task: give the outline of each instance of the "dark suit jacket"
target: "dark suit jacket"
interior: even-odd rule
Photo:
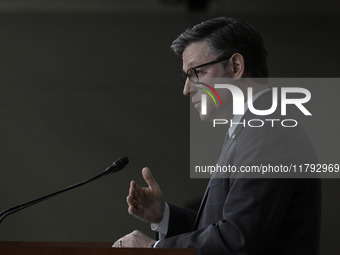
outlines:
[[[198,212],[170,205],[170,219],[168,232],[166,238],[158,243],[157,247],[196,248],[196,254],[272,254],[277,255],[306,254],[310,255],[319,254],[320,216],[321,206],[321,185],[319,179],[288,179],[278,178],[274,179],[242,178],[237,173],[225,178],[218,178],[221,176],[213,176],[210,180]],[[317,159],[310,141],[302,128],[284,128],[280,125],[276,128],[267,125],[261,128],[253,128],[238,126],[234,133],[235,137],[230,139],[224,144],[218,163],[220,165],[256,165],[265,164],[280,165],[308,163],[316,163]],[[256,109],[267,109],[271,107],[270,93],[265,93],[255,103]],[[276,111],[272,116],[253,116],[249,111],[244,115],[244,119],[272,119],[283,119]]]

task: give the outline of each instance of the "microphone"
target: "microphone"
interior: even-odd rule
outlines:
[[[128,164],[129,160],[127,157],[121,157],[123,158],[119,158],[110,166],[103,172],[85,181],[75,184],[63,189],[58,191],[33,200],[20,205],[15,206],[7,209],[1,212],[0,215],[0,225],[3,220],[6,217],[11,214],[38,203],[65,192],[76,188],[81,186],[98,179],[99,178],[107,175],[113,173],[115,173],[121,170]]]
[[[121,170],[129,163],[129,159],[126,157],[121,157],[123,158],[118,158],[112,165],[107,168],[104,172],[108,172],[106,174],[114,173],[117,172]]]

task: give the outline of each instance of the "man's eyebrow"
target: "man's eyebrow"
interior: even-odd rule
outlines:
[[[191,61],[193,62],[189,62],[188,67],[187,71],[188,69],[189,71],[189,69],[194,67],[198,65],[197,64],[196,61]],[[186,73],[187,72],[183,69],[185,68],[182,68],[182,71]]]
[[[196,61],[191,61],[193,62],[189,62],[188,67],[191,68],[198,65]]]

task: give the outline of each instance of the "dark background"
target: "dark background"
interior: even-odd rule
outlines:
[[[137,228],[152,236],[149,225],[140,222],[128,214],[125,200],[131,178],[143,185],[140,171],[145,165],[150,167],[162,188],[167,201],[181,205],[190,205],[202,196],[207,180],[189,179],[189,100],[182,95],[182,86],[179,77],[182,62],[171,53],[170,45],[177,35],[194,24],[216,16],[231,16],[247,20],[262,34],[269,53],[269,68],[272,77],[339,77],[340,40],[338,30],[340,24],[339,9],[335,1],[311,2],[307,5],[285,1],[210,1],[203,10],[192,10],[200,1],[190,7],[183,1],[106,1],[102,0],[72,1],[17,1],[0,1],[0,211],[4,209],[46,194],[93,176],[103,170],[120,156],[129,156],[130,163],[125,170],[6,218],[0,226],[0,240],[23,241],[113,241]],[[323,180],[322,254],[337,254],[340,249],[338,240],[340,224],[339,180]],[[325,123],[325,130],[320,130],[320,138],[327,129]]]

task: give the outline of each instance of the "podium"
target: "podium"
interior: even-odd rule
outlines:
[[[146,248],[111,248],[112,243],[105,243],[77,242],[0,242],[0,254],[3,255],[157,255],[194,255],[194,249],[168,249]]]

